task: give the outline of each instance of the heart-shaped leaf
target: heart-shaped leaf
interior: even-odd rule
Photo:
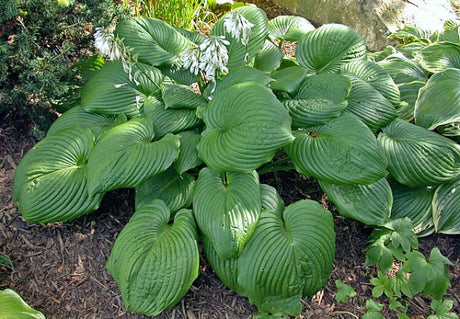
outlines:
[[[279,148],[292,141],[293,137],[291,133],[291,120],[287,111],[269,89],[253,82],[249,82],[235,85],[220,92],[215,97],[209,104],[202,116],[206,125],[206,129],[197,147],[200,158],[212,169],[219,172],[230,171],[251,171],[271,159]]]
[[[164,103],[165,109],[171,108],[178,109],[190,109],[194,110],[198,107],[202,106],[207,104],[207,100],[203,96],[198,94],[194,92],[192,88],[188,86],[176,84],[170,84],[164,83],[162,87],[162,99]]]
[[[433,75],[424,87],[420,91],[419,97],[416,103],[415,110],[415,120],[417,125],[422,126],[430,130],[434,129],[438,126],[460,121],[460,69],[450,69]]]
[[[450,68],[455,69],[460,68],[460,43],[444,42],[439,42],[431,45],[419,51],[420,64],[427,70],[432,73],[438,73],[446,70]]]
[[[383,129],[382,133],[379,134],[378,140],[383,147],[389,163],[388,168],[393,177],[399,182],[407,186],[420,186],[435,185],[450,181],[460,175],[460,146],[456,143],[443,136],[430,131],[424,128],[398,119]]]
[[[254,68],[258,69],[264,72],[271,72],[279,68],[284,55],[278,47],[274,45],[270,40],[266,40],[263,48],[258,54],[255,59],[254,64]]]
[[[392,55],[377,63],[381,66],[388,72],[393,79],[396,84],[409,83],[415,81],[426,82],[428,76],[428,72],[421,67],[420,64],[408,58],[401,54],[396,53]]]
[[[117,24],[115,35],[122,39],[124,44],[128,49],[131,55],[136,55],[139,62],[157,66],[176,63],[180,54],[191,42],[173,27],[163,21],[152,18],[143,18],[140,17],[127,19]]]
[[[87,163],[90,152],[94,145],[94,136],[89,129],[77,126],[59,131],[47,137],[34,146],[22,159],[16,170],[14,180],[13,198],[17,203],[24,219],[28,221],[47,223],[71,220],[90,212],[98,208],[103,194],[96,194],[89,197],[87,177]]]
[[[167,205],[173,214],[182,208],[187,208],[191,205],[195,180],[192,175],[186,174],[179,175],[174,168],[169,168],[169,169],[150,178],[145,181],[136,188],[136,193],[135,198],[136,208],[139,208],[154,199],[162,199]]]
[[[304,79],[307,75],[307,71],[305,68],[298,66],[293,66],[285,68],[273,72],[270,76],[274,81],[274,82],[270,84],[270,88],[275,91],[279,91],[286,92],[292,94],[296,93],[300,87]]]
[[[201,231],[211,242],[220,258],[225,259],[237,257],[253,233],[260,216],[261,206],[261,198],[258,174],[254,171],[251,173],[227,173],[223,175],[214,172],[207,168],[201,170],[195,186],[193,201],[196,220]]]
[[[199,253],[197,239],[197,231],[192,211],[183,209],[176,214],[173,223],[169,225],[170,217],[170,211],[164,202],[160,200],[155,200],[138,209],[117,238],[107,263],[106,267],[119,286],[124,304],[127,310],[152,316],[159,315],[162,311],[175,305],[185,294],[199,274]]]
[[[310,72],[320,73],[323,72],[337,72],[343,64],[358,60],[366,60],[367,52],[366,45],[363,39],[353,30],[347,26],[336,24],[326,24],[302,36],[299,41],[296,48],[296,55],[298,62]]]
[[[370,185],[386,175],[387,161],[381,147],[377,142],[373,133],[366,125],[352,115],[344,114],[343,115],[314,130],[294,131],[295,140],[285,148],[295,165],[297,170],[303,174],[314,177],[325,182],[342,185],[353,184]]]
[[[436,231],[440,233],[449,234],[460,234],[460,215],[459,211],[460,203],[460,180],[459,178],[449,183],[441,185],[436,191],[433,202],[433,219]]]
[[[360,185],[356,184],[348,185],[336,185],[320,181],[320,185],[322,189],[327,195],[329,200],[335,204],[341,215],[349,217],[359,221],[367,225],[383,225],[389,221],[393,199],[391,188],[385,177],[381,179],[374,183],[369,185]]]
[[[315,27],[306,19],[302,17],[298,16],[278,16],[270,20],[268,24],[269,36],[272,39],[292,41],[298,41],[301,37],[304,34],[315,29]]]
[[[126,188],[135,187],[150,177],[163,171],[172,165],[179,152],[179,137],[169,134],[159,141],[153,141],[155,135],[152,121],[147,118],[134,118],[127,122],[115,127],[108,131],[99,141],[91,152],[88,161],[88,189],[90,194],[100,193],[119,188]]]

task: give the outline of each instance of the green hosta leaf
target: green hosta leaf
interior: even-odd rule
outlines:
[[[426,82],[414,81],[414,82],[399,84],[399,88],[401,96],[401,101],[407,102],[407,105],[398,109],[397,110],[399,118],[400,118],[406,121],[412,121],[414,117],[415,107],[416,101],[417,101],[420,89],[425,86]]]
[[[431,307],[436,313],[435,315],[430,315],[426,318],[429,319],[457,319],[460,317],[454,313],[449,311],[453,308],[453,301],[451,300],[446,300],[442,301],[433,299],[430,305]]]
[[[311,296],[324,286],[330,274],[334,257],[335,243],[332,215],[316,202],[308,200],[303,200],[290,205],[282,214],[275,211],[268,211],[263,213],[255,232],[241,254],[238,261],[238,282],[244,292],[249,298],[250,302],[256,305],[263,312],[282,315],[299,315],[301,308],[300,298],[305,295]]]
[[[400,101],[400,93],[398,88],[395,83],[391,77],[384,68],[374,62],[368,61],[359,60],[354,62],[348,63],[342,66],[339,72],[344,75],[352,75],[368,83],[396,107],[399,107]]]
[[[233,258],[222,260],[217,254],[215,249],[209,239],[205,236],[203,236],[203,246],[206,257],[212,268],[225,285],[232,290],[244,295],[244,292],[238,282],[238,258]],[[283,201],[274,187],[265,184],[261,184],[260,187],[262,202],[262,212],[273,211],[282,214],[285,208]]]
[[[396,182],[392,182],[391,184],[393,195],[393,205],[391,214],[391,218],[394,219],[408,217],[412,221],[415,233],[420,233],[427,235],[433,231],[432,208],[433,195],[436,189],[430,186],[410,187],[405,186]]]
[[[444,125],[437,127],[437,131],[442,135],[451,138],[458,143],[460,143],[460,121],[456,122],[454,122]]]
[[[203,96],[198,94],[194,92],[192,88],[188,86],[175,84],[170,84],[164,83],[162,87],[162,99],[164,103],[165,109],[171,108],[178,109],[190,109],[195,110],[197,107],[202,106],[207,104],[207,100]]]
[[[258,69],[264,72],[271,72],[279,68],[284,55],[278,47],[274,45],[270,40],[266,40],[263,48],[258,54],[255,59],[254,64],[254,68]]]
[[[9,257],[5,255],[0,253],[0,274],[6,268],[12,269],[14,268],[10,258]]]
[[[307,77],[300,87],[295,99],[284,101],[284,104],[289,111],[292,118],[293,127],[301,127],[306,128],[325,124],[332,119],[340,116],[348,105],[346,99],[351,88],[351,83],[349,79],[341,75],[324,73]]]
[[[316,28],[306,19],[302,17],[298,16],[277,16],[268,22],[269,37],[274,40],[299,41],[302,35],[311,31]]]
[[[59,131],[36,144],[24,157],[16,169],[14,181],[13,198],[18,204],[20,210],[25,220],[43,223],[71,220],[94,210],[98,208],[103,194],[97,194],[93,196],[88,196],[87,167],[86,163],[90,152],[94,145],[94,137],[89,129],[77,126],[72,128]]]
[[[286,92],[292,94],[296,93],[300,87],[300,86],[304,79],[307,75],[307,71],[305,68],[298,66],[293,66],[285,68],[274,72],[269,76],[275,81],[270,84],[270,88],[275,91],[281,91]]]
[[[348,105],[346,111],[356,116],[368,126],[374,132],[387,125],[398,116],[395,108],[387,99],[368,83],[354,76],[349,75],[352,85],[351,90],[347,99]]]
[[[460,215],[459,211],[460,203],[460,178],[449,183],[441,185],[436,191],[433,202],[433,218],[436,231],[441,233],[450,234],[460,234]]]
[[[322,72],[337,72],[343,64],[358,60],[366,60],[366,46],[364,40],[352,29],[343,25],[335,24],[327,24],[306,34],[301,37],[296,48],[296,56],[300,64],[311,72],[321,73]]]
[[[106,131],[115,126],[122,123],[126,122],[128,120],[124,114],[120,114],[117,116],[109,116],[101,114],[95,113],[91,113],[87,112],[80,106],[76,106],[69,110],[63,114],[52,124],[47,133],[47,137],[51,135],[58,131],[72,127],[76,125],[84,127],[89,128],[97,139]]]
[[[207,168],[201,170],[195,187],[193,199],[195,216],[199,227],[201,231],[211,242],[220,258],[225,259],[237,257],[253,233],[260,216],[261,206],[261,194],[258,175],[254,170],[252,173],[239,173],[235,172],[222,175],[214,172]]]
[[[131,72],[126,72],[121,61],[107,62],[104,67],[88,81],[82,89],[81,94],[81,104],[86,111],[104,114],[116,114],[123,113],[129,116],[138,116],[140,113],[140,109],[147,96],[159,90],[158,87],[162,81],[163,77],[158,69],[139,64],[132,66]]]
[[[192,175],[186,174],[179,175],[173,168],[170,168],[165,171],[154,176],[148,179],[136,188],[136,194],[135,198],[136,208],[139,208],[154,199],[162,199],[167,205],[173,214],[182,208],[187,208],[191,205],[195,180]]]
[[[206,129],[197,147],[200,158],[212,169],[219,172],[230,171],[251,171],[271,159],[279,148],[292,141],[293,137],[291,133],[291,120],[287,111],[268,88],[252,82],[235,85],[220,92],[209,104],[203,115],[203,119],[206,124]]]
[[[162,66],[158,66],[158,69],[161,70],[162,74],[173,80],[178,84],[186,85],[188,86],[200,80],[200,76],[193,73],[191,73],[190,69],[185,69],[182,67],[178,68],[177,65],[166,65]]]
[[[407,58],[401,54],[396,54],[392,55],[377,63],[381,66],[388,72],[393,79],[396,84],[407,83],[414,82],[412,81],[426,82],[429,73],[425,70],[416,62]]]
[[[422,126],[430,130],[434,129],[438,126],[460,121],[460,69],[450,69],[433,75],[428,82],[425,87],[420,90],[420,94],[415,106],[415,121],[417,125]]]
[[[19,294],[14,291],[10,289],[5,289],[0,291],[0,310],[1,308],[0,318],[9,319],[45,319],[45,316],[40,312],[32,308],[23,300]]]
[[[198,157],[198,153],[196,147],[199,142],[201,138],[201,134],[196,131],[184,131],[179,133],[180,141],[180,150],[179,155],[174,164],[176,171],[180,174],[185,172],[202,164],[202,160]]]
[[[158,66],[166,64],[173,64],[177,62],[178,56],[191,42],[174,28],[161,20],[150,18],[142,18],[138,17],[125,20],[117,24],[115,35],[122,39],[124,44],[128,49],[130,54],[137,56],[138,61],[149,64],[154,66]]]
[[[375,183],[368,185],[360,185],[356,184],[348,185],[336,185],[320,181],[320,185],[322,189],[327,195],[329,200],[333,202],[342,215],[355,219],[367,225],[382,225],[389,221],[393,199],[390,186],[385,178],[382,178]]]
[[[251,61],[260,51],[263,47],[268,34],[268,20],[266,14],[263,10],[253,6],[242,6],[232,11],[242,14],[248,21],[254,25],[251,32],[247,46],[243,45],[240,39],[234,39],[224,26],[224,21],[228,15],[233,13],[229,12],[216,23],[211,31],[211,35],[224,36],[231,43],[228,47],[229,58],[227,66],[230,71],[245,65],[247,61]]]
[[[154,136],[153,124],[151,120],[147,118],[133,118],[128,122],[115,127],[108,131],[99,141],[91,152],[88,161],[88,189],[90,194],[100,193],[119,188],[126,188],[135,187],[150,177],[165,170],[172,165],[179,152],[179,137],[169,134],[162,139],[158,141],[153,142]]]
[[[436,247],[431,250],[429,261],[426,261],[424,255],[417,251],[413,251],[407,254],[408,262],[405,264],[412,273],[409,280],[409,284],[415,293],[423,291],[426,296],[432,296],[439,301],[445,293],[450,285],[449,271],[447,265],[453,265],[450,261],[440,253],[439,249]]]
[[[149,97],[145,102],[143,109],[144,115],[152,120],[154,125],[155,133],[158,138],[164,136],[169,133],[173,134],[198,127],[202,124],[201,120],[196,115],[195,110],[185,109],[166,109],[162,101],[154,97]]]
[[[128,311],[143,313],[150,316],[158,315],[164,310],[175,305],[185,294],[199,274],[199,253],[197,239],[197,231],[192,211],[183,209],[176,214],[173,223],[169,225],[170,217],[170,211],[164,202],[160,200],[155,200],[138,209],[117,238],[107,263],[106,267],[119,286],[124,304]]]
[[[336,184],[361,184],[366,185],[371,184],[385,176],[386,172],[387,161],[381,148],[370,129],[359,120],[347,113],[334,120],[312,132],[302,131],[293,132],[297,139],[286,147],[286,151],[293,161],[298,171],[308,176],[312,176],[324,182]]]
[[[453,68],[460,69],[460,44],[456,43],[448,42],[438,42],[440,43],[435,43],[423,49],[418,53],[421,58],[420,64],[427,70],[432,73],[436,73],[444,71],[449,68]]]
[[[399,182],[407,186],[423,186],[440,184],[451,180],[457,177],[460,173],[460,146],[447,138],[425,129],[402,120],[395,120],[391,124],[384,128],[382,133],[378,136],[378,140],[384,148],[389,164],[388,168],[393,177]]]

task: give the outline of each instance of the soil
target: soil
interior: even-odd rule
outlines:
[[[6,127],[0,123],[0,254],[10,256],[14,269],[1,268],[0,289],[11,288],[18,292],[30,305],[44,313],[48,319],[78,318],[82,319],[149,318],[143,315],[128,313],[124,308],[118,288],[105,268],[105,264],[117,235],[134,212],[134,195],[132,190],[120,190],[111,192],[106,195],[99,210],[70,222],[42,225],[24,222],[12,197],[14,171],[21,158],[37,141],[28,135],[28,126],[19,124],[14,127]],[[360,318],[365,312],[365,301],[372,298],[370,278],[376,275],[376,267],[364,267],[366,242],[371,230],[356,221],[340,216],[314,180],[291,171],[265,174],[262,181],[276,187],[287,205],[300,199],[310,198],[318,201],[333,213],[337,235],[334,267],[327,285],[313,297],[303,298],[301,318]],[[158,318],[250,318],[257,309],[248,300],[225,287],[202,257],[199,276],[183,299],[173,308],[162,313]],[[433,235],[420,239],[420,250],[427,256],[432,247],[438,246],[441,253],[450,259],[451,285],[445,298],[454,301],[454,309],[460,309],[460,247],[459,236]],[[430,300],[419,295],[411,299],[402,299],[408,306],[408,315],[412,318],[421,319],[431,315]],[[347,303],[336,303],[335,296],[337,290],[334,280],[339,280],[352,286],[358,294]],[[255,2],[267,11],[269,17],[289,13],[267,1],[261,0]],[[394,314],[385,307],[384,318],[394,318]],[[379,302],[385,303],[385,299],[378,299]]]

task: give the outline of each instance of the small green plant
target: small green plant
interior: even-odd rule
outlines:
[[[341,282],[340,280],[336,280],[335,283],[337,288],[337,292],[335,298],[337,302],[344,303],[348,303],[349,297],[353,297],[357,294],[355,290],[350,286],[346,284]]]
[[[451,192],[460,181],[460,146],[451,139],[399,118],[398,109],[406,106],[392,77],[379,65],[368,59],[365,43],[356,32],[343,25],[325,25],[317,29],[301,17],[284,16],[269,20],[263,11],[253,6],[242,6],[224,15],[206,35],[175,28],[160,20],[151,18],[133,18],[118,23],[113,34],[100,30],[96,42],[101,51],[112,58],[82,88],[78,104],[55,121],[44,138],[23,158],[16,171],[13,195],[25,220],[44,223],[71,220],[97,209],[105,193],[119,188],[136,188],[136,211],[115,242],[106,267],[119,286],[126,309],[155,316],[178,302],[198,275],[200,242],[209,263],[226,286],[243,295],[259,308],[259,316],[299,315],[301,308],[301,297],[315,294],[327,282],[334,259],[335,234],[332,215],[315,201],[301,200],[286,207],[275,188],[260,183],[259,175],[294,168],[300,173],[318,179],[320,186],[342,214],[372,226],[386,226],[374,233],[379,242],[368,251],[370,262],[388,264],[388,253],[401,258],[415,245],[412,224],[406,229],[406,220],[392,215],[394,189],[392,179],[412,186],[435,185],[437,202],[441,203],[433,220],[437,231],[454,233],[460,224],[456,218],[460,192]],[[285,40],[298,42],[295,57],[285,57],[278,45]]]

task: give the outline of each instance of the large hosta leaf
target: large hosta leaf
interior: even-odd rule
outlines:
[[[367,225],[383,225],[389,221],[393,199],[392,192],[389,184],[385,178],[382,178],[375,183],[368,185],[336,185],[320,181],[320,185],[330,201],[333,202],[341,214],[359,221]]]
[[[129,116],[138,116],[143,103],[147,96],[159,90],[158,87],[163,79],[159,70],[145,65],[137,64],[133,66],[130,72],[125,70],[121,61],[107,62],[104,67],[88,81],[82,89],[81,94],[81,104],[84,109],[89,112],[95,112],[103,114],[116,114],[123,113]]]
[[[414,227],[414,231],[420,234],[427,235],[433,231],[432,204],[433,198],[436,188],[431,186],[409,187],[403,185],[395,181],[391,181],[391,184],[393,196],[393,205],[391,214],[391,218],[394,219],[409,217]]]
[[[179,55],[191,42],[174,28],[163,21],[151,18],[131,18],[118,23],[114,34],[122,39],[125,46],[130,50],[130,54],[137,56],[138,61],[156,66],[167,64],[172,64],[177,62]]]
[[[420,89],[425,86],[426,82],[415,81],[413,82],[400,84],[399,87],[401,97],[401,101],[407,104],[397,110],[399,118],[408,121],[412,121],[414,117],[415,106],[418,96]]]
[[[212,169],[219,172],[230,171],[251,171],[272,158],[278,149],[293,140],[290,127],[291,121],[288,112],[269,89],[253,82],[249,82],[235,85],[220,92],[209,104],[203,115],[203,119],[206,124],[206,129],[197,147],[201,159]]]
[[[196,147],[199,142],[201,138],[201,134],[197,131],[192,130],[190,131],[184,131],[179,133],[180,141],[180,150],[179,155],[174,164],[176,171],[180,174],[185,172],[202,164],[202,160],[198,157],[198,153]]]
[[[169,168],[178,156],[179,150],[179,137],[169,134],[159,141],[153,141],[155,135],[152,121],[147,118],[133,118],[128,122],[115,127],[108,131],[100,140],[91,152],[88,161],[88,181],[90,194],[100,193],[119,188],[124,188],[135,187],[148,178]]]
[[[195,110],[183,108],[177,109],[166,109],[163,102],[155,97],[151,96],[147,98],[144,104],[143,111],[145,116],[149,118],[154,122],[155,134],[158,137],[162,137],[169,133],[174,134],[186,130],[195,128],[202,124],[202,122],[196,115]]]
[[[352,83],[352,87],[349,95],[347,99],[348,105],[346,111],[356,116],[367,125],[374,132],[387,125],[398,116],[396,110],[392,104],[372,86],[366,82],[352,75],[348,75]]]
[[[292,41],[298,41],[301,37],[304,34],[315,29],[315,27],[306,19],[302,17],[298,16],[278,16],[268,22],[269,37],[272,39]]]
[[[437,190],[434,196],[433,207],[433,219],[436,231],[441,233],[450,234],[460,234],[460,178],[449,183],[441,185]]]
[[[284,104],[289,111],[292,118],[293,127],[303,127],[303,128],[325,124],[332,119],[340,116],[348,105],[346,99],[351,88],[351,83],[349,79],[341,75],[324,73],[307,77],[300,87],[298,92],[294,99],[284,101]]]
[[[286,151],[292,159],[298,171],[306,175],[311,176],[326,182],[336,184],[361,184],[366,185],[371,184],[385,176],[387,161],[381,148],[370,129],[358,119],[351,115],[345,114],[312,131],[298,131],[294,132],[296,139],[286,147]]]
[[[270,40],[266,40],[264,46],[255,59],[254,63],[254,67],[264,72],[271,72],[279,68],[284,55],[278,47],[274,45]]]
[[[45,319],[45,316],[40,312],[36,310],[31,307],[22,299],[20,295],[11,289],[5,289],[0,291],[0,310],[1,308],[0,318],[5,319]]]
[[[405,83],[409,83],[415,81],[425,82],[428,77],[428,72],[421,67],[419,63],[416,62],[405,57],[404,55],[396,53],[377,63],[381,66],[388,72],[395,82],[397,84]]]
[[[194,92],[192,88],[188,86],[176,84],[170,84],[164,83],[162,87],[162,99],[164,103],[166,109],[170,108],[181,109],[179,108],[188,109],[195,109],[200,106],[207,105],[207,100],[203,96],[198,94]]]
[[[415,112],[415,120],[417,125],[422,126],[430,130],[432,130],[441,125],[460,121],[460,69],[449,69],[447,70],[432,76],[424,88],[421,89],[419,97],[416,103]]]
[[[395,120],[388,126],[384,128],[382,133],[378,136],[378,140],[384,148],[389,164],[388,168],[393,177],[401,183],[407,186],[423,186],[440,184],[451,180],[457,177],[460,173],[460,146],[447,138],[423,128],[401,120]]]
[[[16,169],[14,181],[13,198],[18,204],[20,210],[25,220],[43,223],[71,220],[98,208],[103,194],[97,194],[93,196],[88,196],[87,167],[86,163],[90,152],[94,145],[94,137],[89,129],[76,126],[65,130],[61,130],[37,143],[24,157]]]
[[[354,62],[348,63],[342,66],[339,73],[346,75],[353,75],[369,84],[396,107],[399,107],[400,101],[400,93],[397,86],[391,77],[384,68],[374,62],[368,61],[359,60]]]
[[[427,70],[432,73],[436,73],[441,72],[449,68],[460,68],[460,44],[456,43],[448,42],[438,42],[440,43],[435,43],[423,49],[418,53],[421,58],[420,64]]]
[[[366,46],[364,40],[352,29],[343,25],[335,24],[326,24],[315,30],[309,32],[301,37],[296,48],[296,56],[300,64],[306,68],[311,72],[337,72],[343,64],[358,60],[366,60]]]
[[[192,175],[186,174],[179,175],[174,168],[169,168],[169,169],[150,178],[145,181],[136,188],[136,193],[135,197],[136,209],[144,205],[154,199],[162,199],[167,205],[173,214],[182,208],[187,208],[191,205],[195,180]]]
[[[169,225],[170,217],[170,211],[164,202],[160,200],[155,200],[138,209],[117,238],[107,263],[106,267],[119,286],[125,307],[129,311],[143,313],[150,316],[158,315],[164,310],[175,305],[185,294],[199,274],[199,253],[197,239],[197,231],[192,211],[183,209],[176,214],[173,223]]]
[[[304,79],[307,75],[307,71],[305,68],[298,66],[293,66],[285,68],[274,72],[269,76],[275,81],[270,84],[271,89],[275,91],[281,91],[293,94],[297,92]]]
[[[58,131],[72,127],[76,125],[89,128],[97,139],[106,131],[111,128],[119,124],[126,122],[128,120],[124,114],[119,114],[118,116],[110,115],[112,116],[95,113],[86,112],[81,106],[77,106],[70,109],[59,117],[51,126],[47,132],[47,136],[51,135]]]
[[[299,315],[301,308],[300,297],[313,295],[325,285],[331,272],[335,249],[335,235],[333,224],[332,215],[316,202],[308,200],[303,200],[290,205],[282,214],[274,211],[268,211],[263,214],[253,236],[238,259],[238,282],[244,292],[249,298],[250,302],[258,306],[260,311],[275,314]]]
[[[258,175],[255,171],[248,173],[239,173],[237,172],[221,174],[215,173],[207,168],[203,168],[200,172],[195,188],[193,197],[194,211],[197,222],[201,231],[211,242],[221,259],[225,259],[237,257],[254,231],[260,216],[261,206],[261,196]]]

